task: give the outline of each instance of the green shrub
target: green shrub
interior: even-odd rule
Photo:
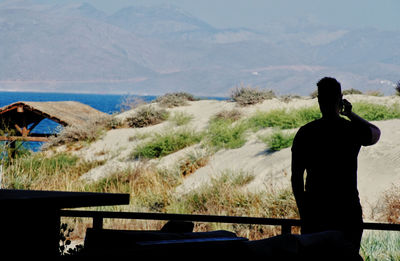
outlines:
[[[157,99],[153,102],[157,102],[160,106],[169,108],[181,106],[186,105],[188,101],[193,101],[197,100],[193,95],[185,92],[177,92],[175,93],[168,93],[162,96],[155,98]]]
[[[318,106],[313,106],[311,107],[304,107],[293,111],[293,112],[295,115],[295,117],[299,119],[297,127],[299,127],[309,122],[313,121],[322,117],[322,115],[320,111]]]
[[[275,132],[272,134],[264,137],[260,137],[261,140],[267,144],[270,150],[274,151],[278,151],[285,148],[291,147],[294,139],[295,134],[290,134],[284,133],[281,131],[277,131],[279,132]]]
[[[399,104],[395,104],[391,106],[388,106],[384,105],[365,102],[357,102],[353,104],[353,111],[361,117],[369,121],[389,120],[390,119],[400,118],[400,106]]]
[[[245,87],[242,84],[241,87],[239,87],[233,90],[230,96],[232,100],[238,103],[239,105],[244,106],[252,105],[263,102],[264,100],[271,99],[276,97],[275,93],[271,90],[261,90],[257,88],[254,88],[249,86]]]
[[[273,110],[268,112],[257,112],[252,116],[248,120],[250,127],[256,130],[263,128],[272,127],[276,127],[282,129],[290,129],[299,127],[313,120],[320,118],[321,114],[318,107],[308,107],[289,111],[282,109]]]
[[[295,118],[294,114],[289,114],[286,110],[282,109],[273,110],[268,112],[264,112],[258,111],[252,116],[248,119],[249,124],[253,129],[257,130],[262,128],[273,127],[278,127],[284,129],[289,129],[297,127],[299,124],[299,120]]]
[[[140,128],[149,126],[154,125],[160,123],[164,121],[168,118],[169,113],[164,109],[158,109],[152,106],[141,106],[143,107],[139,107],[133,116],[127,118],[126,121],[129,126],[135,128]]]
[[[396,95],[399,96],[400,96],[400,81],[398,81],[395,87]]]
[[[180,130],[180,131],[168,133],[160,134],[155,134],[151,141],[144,144],[138,146],[131,154],[131,158],[157,158],[162,157],[175,152],[186,147],[194,144],[200,142],[202,135],[189,130]]]
[[[218,150],[223,148],[228,149],[238,148],[244,145],[246,141],[245,137],[245,133],[247,129],[245,124],[238,122],[237,124],[233,124],[230,120],[212,120],[209,125],[206,135],[207,141],[210,146]]]

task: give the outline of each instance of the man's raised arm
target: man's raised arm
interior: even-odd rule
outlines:
[[[380,130],[378,127],[364,119],[352,111],[352,106],[350,102],[349,102],[345,99],[343,99],[343,110],[341,114],[346,116],[354,123],[367,128],[370,130],[370,137],[363,145],[365,146],[372,145],[378,142],[381,134]]]

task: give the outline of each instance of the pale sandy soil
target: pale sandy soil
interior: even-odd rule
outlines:
[[[256,178],[246,187],[250,191],[272,191],[290,185],[290,163],[291,153],[289,148],[273,153],[269,152],[265,144],[259,141],[256,133],[250,136],[246,144],[239,149],[221,150],[211,156],[207,166],[201,168],[186,178],[181,186],[177,188],[177,193],[185,193],[198,187],[205,182],[209,182],[211,178],[227,170],[238,172],[243,171],[253,174]],[[374,122],[381,130],[382,134],[379,143],[373,146],[362,148],[359,157],[358,179],[360,196],[363,206],[366,218],[370,218],[371,212],[377,205],[383,193],[393,185],[400,181],[400,119]],[[126,128],[108,131],[101,139],[78,152],[80,156],[87,160],[105,159],[108,161],[104,165],[91,170],[83,176],[84,179],[97,180],[108,176],[117,170],[136,166],[137,161],[129,159],[129,155],[135,146],[147,139],[142,136],[157,132],[168,132],[177,127],[168,121],[157,125],[139,129]],[[186,106],[170,109],[171,113],[179,111],[192,115],[193,119],[188,127],[198,131],[203,130],[207,127],[210,117],[222,110],[240,109],[244,115],[250,115],[258,110],[263,111],[286,108],[291,109],[307,106],[317,105],[316,99],[295,99],[288,103],[273,98],[260,104],[244,108],[238,107],[235,103],[224,101],[206,100],[191,102]],[[180,159],[190,151],[202,151],[199,146],[195,145],[165,157],[159,160],[153,160],[152,163],[157,164],[159,168],[173,168]],[[376,103],[391,105],[395,103],[400,103],[400,97],[378,97],[359,95],[353,95],[345,97],[351,102],[363,100]],[[134,112],[128,111],[116,116],[118,118],[123,119]],[[266,132],[271,130],[262,130]]]

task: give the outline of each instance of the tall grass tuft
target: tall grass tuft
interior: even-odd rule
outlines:
[[[104,161],[96,161],[92,162],[80,161],[78,157],[65,153],[61,153],[50,156],[47,156],[43,153],[36,153],[15,159],[4,169],[4,187],[11,189],[26,189],[49,190],[80,190],[79,185],[74,182],[83,174],[95,167],[104,164]]]
[[[202,135],[191,130],[183,129],[178,131],[159,134],[155,134],[149,142],[140,145],[133,150],[131,154],[131,158],[137,159],[142,158],[147,158],[149,159],[162,157],[175,152],[186,147],[194,144],[200,142]]]
[[[253,174],[247,172],[226,170],[217,177],[211,180],[212,181],[201,186],[201,187],[175,199],[167,209],[169,212],[180,213],[189,213],[215,215],[246,216],[260,217],[293,218],[298,217],[297,208],[294,198],[289,189],[278,192],[274,194],[264,193],[255,193],[247,191],[245,188],[254,178]],[[277,234],[279,232],[277,228],[271,229],[259,226],[252,227],[245,225],[231,225],[224,228],[234,231],[239,235],[249,237],[252,239],[263,238]],[[222,224],[210,224],[208,229],[216,229]]]
[[[294,133],[285,133],[282,131],[275,131],[275,132],[266,136],[261,136],[260,139],[268,146],[271,151],[277,151],[281,150],[285,148],[291,147],[294,139],[295,135]]]
[[[181,177],[176,173],[159,171],[152,165],[144,163],[137,164],[137,166],[113,173],[108,177],[94,183],[86,185],[86,190],[100,192],[123,193],[129,193],[131,196],[131,200],[130,205],[136,209],[146,209],[146,211],[153,211],[164,212],[166,208],[170,203],[174,189],[177,185],[181,184]]]
[[[179,111],[180,112],[175,112],[171,117],[170,115],[169,120],[175,124],[175,125],[180,126],[188,124],[194,117],[190,114],[185,112]]]
[[[318,107],[314,106],[315,107],[308,107],[290,111],[282,109],[273,110],[266,112],[258,111],[252,116],[248,119],[248,123],[250,127],[256,130],[269,127],[276,127],[282,129],[291,129],[299,127],[313,120],[317,119],[321,117]]]
[[[390,119],[400,118],[400,104],[395,104],[391,106],[382,105],[380,104],[376,104],[365,102],[357,102],[353,104],[353,111],[363,118],[369,121],[389,120]]]
[[[360,252],[363,257],[365,261],[391,260],[400,260],[400,233],[396,231],[364,231],[362,239]]]
[[[232,120],[221,120],[215,119],[217,120],[211,120],[208,129],[206,133],[206,143],[212,148],[217,150],[222,149],[231,149],[238,148],[244,145],[246,141],[245,133],[248,127],[242,122],[232,123]]]

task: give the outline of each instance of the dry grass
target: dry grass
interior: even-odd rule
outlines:
[[[141,128],[161,123],[167,119],[169,114],[168,113],[165,109],[160,109],[153,106],[141,106],[136,110],[134,115],[130,117],[126,118],[126,120],[125,120],[129,127],[136,128]]]
[[[236,121],[240,119],[243,115],[241,111],[237,109],[233,109],[231,110],[223,110],[217,113],[214,117],[217,120],[223,120]]]
[[[400,224],[400,186],[396,186],[394,185],[383,194],[382,201],[376,209],[375,207],[375,211],[374,215],[383,222],[393,223],[398,224]]]
[[[168,93],[156,98],[155,102],[159,104],[160,106],[169,108],[181,106],[186,105],[188,101],[195,101],[196,99],[193,95],[185,92],[178,92],[174,93]]]
[[[98,139],[101,135],[108,127],[112,121],[112,115],[106,115],[100,117],[94,118],[89,121],[83,125],[73,125],[65,127],[55,136],[50,137],[49,142],[45,143],[42,148],[44,150],[49,149],[53,147],[66,144],[70,145],[81,141],[90,143]]]
[[[113,193],[130,193],[132,202],[127,206],[98,207],[89,209],[107,211],[156,212],[246,216],[275,217],[282,217],[289,218],[297,216],[295,203],[290,191],[283,191],[272,194],[255,194],[242,189],[254,178],[251,174],[240,172],[226,172],[218,179],[213,180],[211,185],[204,185],[201,189],[183,196],[174,194],[176,187],[181,184],[185,175],[207,163],[207,153],[197,153],[189,154],[178,163],[178,167],[171,171],[161,170],[146,161],[142,161],[135,167],[115,172],[107,178],[94,183],[86,183],[78,178],[92,168],[100,165],[105,162],[85,162],[70,154],[66,153],[48,155],[44,153],[37,153],[15,159],[13,163],[7,166],[4,171],[4,188],[47,190],[82,191]],[[232,225],[209,223],[197,223],[195,227],[196,231],[203,231],[217,229],[226,229],[235,232],[239,235],[254,239],[275,235],[281,231],[276,227],[245,225]],[[160,229],[165,222],[161,221],[146,221],[113,219],[105,221],[105,227],[115,229],[132,229],[136,230],[145,229],[149,230]],[[91,220],[80,218],[63,218],[63,222],[74,228],[73,239],[83,239],[86,229],[91,226]]]
[[[242,83],[241,86],[236,88],[232,91],[230,95],[231,99],[241,106],[247,106],[252,105],[263,102],[264,100],[271,99],[276,97],[275,93],[271,90],[263,90],[249,86],[244,86]]]
[[[210,157],[210,154],[206,152],[206,153],[202,152],[194,151],[188,153],[180,160],[178,164],[179,170],[181,176],[185,177],[193,173],[198,169],[207,165],[209,161]]]

